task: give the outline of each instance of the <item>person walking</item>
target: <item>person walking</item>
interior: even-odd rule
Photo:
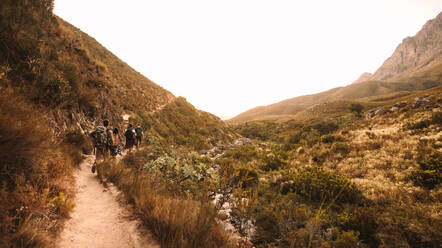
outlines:
[[[110,150],[111,156],[116,157],[114,156],[121,155],[122,155],[121,150],[120,143],[119,132],[118,128],[114,128],[113,130],[112,137],[112,144],[110,148]]]
[[[137,149],[140,147],[143,135],[143,131],[140,125],[139,125],[135,128],[136,136],[136,145]]]
[[[132,151],[133,148],[136,143],[136,134],[135,130],[132,125],[133,124],[129,124],[128,127],[125,132],[126,143],[125,144],[125,149],[128,149],[130,153],[131,150]]]
[[[103,121],[103,126],[97,126],[94,131],[91,132],[90,135],[93,141],[95,154],[95,161],[91,169],[93,174],[97,170],[97,175],[100,180],[102,180],[102,170],[101,165],[102,167],[103,162],[107,161],[109,157],[109,149],[112,143],[112,132],[109,127],[109,123],[108,119]]]

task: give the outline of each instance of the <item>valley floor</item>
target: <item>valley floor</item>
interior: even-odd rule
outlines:
[[[94,160],[94,156],[88,156],[81,165],[75,176],[76,184],[76,206],[71,214],[71,218],[65,223],[65,227],[57,241],[58,248],[93,247],[160,247],[149,232],[141,227],[141,223],[124,204],[119,204],[120,195],[119,191],[111,184],[105,188],[97,179],[96,175],[91,173],[90,169]]]

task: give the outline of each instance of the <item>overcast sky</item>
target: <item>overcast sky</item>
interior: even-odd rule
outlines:
[[[116,0],[55,0],[55,13],[94,38],[132,67],[177,96],[182,96],[199,109],[210,112],[224,118],[234,116],[256,106],[266,105],[297,96],[314,93],[349,84],[365,72],[374,72],[392,53],[403,38],[415,35],[427,21],[442,11],[442,0],[306,0],[302,1],[294,0],[159,0],[155,1],[141,0],[120,1]]]

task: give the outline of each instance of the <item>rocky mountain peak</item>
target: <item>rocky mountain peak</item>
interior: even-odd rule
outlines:
[[[442,55],[442,12],[435,19],[429,20],[415,36],[405,38],[402,42],[396,49],[392,56],[386,60],[383,64],[373,75],[370,79],[373,80],[386,80],[406,71],[424,66],[432,61],[441,57]]]

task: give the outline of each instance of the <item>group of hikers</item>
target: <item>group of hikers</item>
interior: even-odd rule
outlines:
[[[99,125],[90,133],[93,143],[94,149],[94,153],[96,157],[94,164],[92,167],[92,174],[97,170],[97,176],[102,180],[102,171],[99,167],[97,162],[105,161],[111,157],[115,157],[118,155],[122,155],[122,148],[121,150],[122,141],[121,141],[118,128],[112,128],[109,124],[109,120],[103,120],[103,126]],[[137,150],[140,147],[143,135],[143,131],[140,125],[137,125],[135,128],[132,124],[128,124],[128,126],[124,133],[125,140],[124,149],[126,149],[130,152],[136,147]]]

